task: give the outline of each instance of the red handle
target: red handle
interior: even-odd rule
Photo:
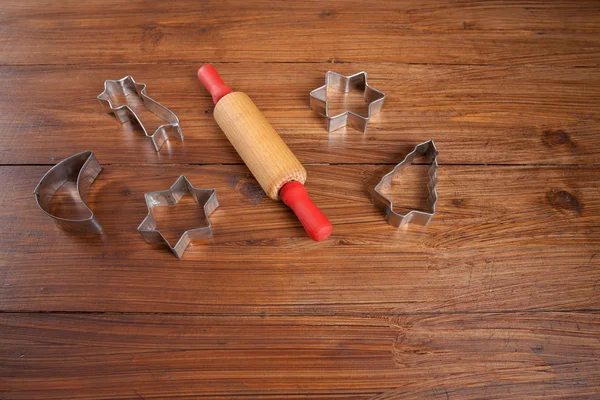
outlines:
[[[325,215],[317,208],[310,198],[303,184],[295,180],[284,185],[280,190],[279,194],[284,204],[291,208],[306,231],[312,239],[318,242],[322,241],[328,238],[332,231],[332,225]]]
[[[213,66],[209,65],[203,65],[198,71],[197,75],[199,80],[212,96],[214,104],[217,104],[220,99],[234,90],[225,85],[222,79],[219,74]]]

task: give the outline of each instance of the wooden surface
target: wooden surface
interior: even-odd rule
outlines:
[[[312,1],[46,2],[0,1],[0,291],[0,399],[372,399],[600,399],[600,4],[596,1],[438,1],[332,2]],[[213,62],[230,86],[249,95],[308,170],[307,190],[335,226],[330,240],[313,243],[287,207],[267,197],[215,123],[211,98],[195,79],[199,64]],[[136,229],[147,213],[143,192],[165,190],[183,173],[197,187],[216,188],[221,205],[210,217],[215,237],[192,244],[180,262],[163,246],[145,244]],[[433,138],[440,152],[438,211],[429,226],[397,231],[385,223],[383,214],[370,203],[369,189],[418,143]],[[89,192],[89,204],[105,228],[101,235],[76,236],[57,229],[36,205],[32,192],[44,172],[60,160],[90,148],[105,168]],[[327,134],[324,120],[309,109],[309,91],[323,84],[326,70],[349,74],[367,70],[370,84],[388,95],[382,113],[373,118],[365,135],[347,128]],[[96,99],[105,81],[129,75],[148,86],[148,94],[178,114],[186,141],[169,143],[157,154],[138,128],[103,113]],[[402,211],[425,207],[426,166],[410,167],[387,193]],[[177,207],[157,211],[159,227],[171,241],[203,219],[191,197],[184,197]],[[150,125],[159,123],[147,112],[141,116]]]

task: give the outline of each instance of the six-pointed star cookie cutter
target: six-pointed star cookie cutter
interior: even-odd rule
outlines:
[[[88,150],[64,159],[51,168],[41,179],[34,191],[37,204],[44,213],[55,221],[60,228],[73,233],[97,233],[102,231],[102,227],[91,210],[86,203],[87,193],[91,185],[103,168],[97,160],[92,151]],[[69,196],[82,206],[84,215],[80,218],[62,218],[55,214],[52,206],[52,200],[56,192],[68,182],[74,182],[75,186],[65,186],[64,194]]]
[[[139,226],[138,230],[147,243],[165,243],[180,260],[191,241],[212,237],[212,227],[208,216],[219,206],[216,190],[212,189],[199,189],[194,187],[184,175],[181,175],[171,187],[167,190],[149,193],[145,193],[145,198],[148,209],[148,215]],[[157,229],[157,222],[153,215],[153,208],[163,206],[172,206],[177,204],[186,192],[189,192],[197,203],[204,208],[205,226],[185,231],[175,245],[171,246],[170,242]]]
[[[433,140],[430,140],[417,145],[414,150],[407,155],[404,160],[397,164],[392,171],[382,177],[380,181],[375,187],[372,193],[372,198],[373,202],[376,206],[385,210],[388,223],[396,228],[403,227],[410,223],[427,226],[435,213],[438,196],[436,188],[437,186],[437,174],[438,166],[437,159],[438,151]],[[424,156],[426,162],[431,164],[428,173],[429,177],[428,190],[429,194],[427,199],[429,207],[427,212],[415,210],[411,211],[406,214],[400,214],[394,211],[392,201],[381,192],[392,185],[394,176],[401,174],[403,169],[407,166],[412,164],[414,159],[421,156]]]
[[[146,85],[141,83],[136,83],[130,75],[118,80],[106,80],[104,83],[104,91],[97,97],[106,112],[114,114],[116,118],[120,123],[124,123],[133,120],[138,123],[147,138],[149,138],[157,153],[167,140],[176,139],[183,141],[183,134],[180,127],[179,120],[175,113],[151,98],[146,93]],[[127,101],[127,96],[134,94],[141,98],[146,109],[168,123],[159,126],[153,134],[149,134],[139,117]],[[124,100],[127,103],[120,106],[113,105],[117,97]]]
[[[327,71],[324,85],[310,92],[310,107],[319,114],[325,116],[327,120],[327,131],[332,132],[347,125],[366,134],[367,127],[371,116],[381,111],[386,95],[382,92],[368,85],[367,77],[367,73],[363,71],[349,76],[345,76],[332,71]],[[327,99],[327,90],[329,88],[348,93],[354,90],[362,90],[364,99],[368,104],[368,111],[366,116],[353,112],[348,110],[342,113],[333,116],[329,114],[329,105]]]

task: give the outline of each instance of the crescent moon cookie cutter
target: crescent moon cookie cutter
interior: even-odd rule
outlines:
[[[348,76],[343,75],[332,71],[327,71],[324,85],[310,92],[310,108],[319,114],[326,117],[327,122],[326,129],[329,133],[347,125],[366,134],[368,123],[372,115],[379,113],[382,108],[386,95],[368,84],[368,77],[366,72],[361,72]],[[362,115],[348,110],[336,115],[330,115],[329,110],[329,105],[327,99],[327,90],[329,88],[337,90],[344,93],[348,93],[354,90],[359,90],[363,92],[363,97],[368,106],[368,110],[367,115]]]
[[[396,228],[407,226],[410,223],[427,226],[435,214],[438,197],[436,186],[438,181],[437,176],[438,164],[437,160],[438,152],[433,139],[419,144],[401,162],[396,165],[392,171],[383,176],[372,192],[372,200],[374,204],[386,212],[386,218],[389,224]],[[401,175],[403,169],[412,164],[414,159],[421,156],[425,158],[426,162],[431,164],[428,173],[429,177],[428,190],[429,194],[427,200],[429,207],[428,211],[422,211],[414,210],[404,214],[400,214],[394,211],[392,201],[381,192],[383,190],[393,185],[393,178],[397,175]]]
[[[140,126],[144,134],[151,142],[157,153],[167,140],[178,140],[183,141],[183,135],[178,117],[170,110],[161,104],[149,97],[146,93],[146,85],[135,81],[132,76],[129,75],[119,80],[105,80],[104,85],[104,91],[97,97],[103,107],[105,112],[112,113],[121,124],[133,120]],[[159,126],[154,133],[149,134],[141,120],[131,106],[131,103],[124,100],[125,104],[119,105],[115,105],[117,98],[124,99],[133,94],[142,100],[147,110],[167,122]]]
[[[102,227],[85,201],[89,188],[101,171],[102,167],[97,160],[92,151],[88,150],[69,157],[56,164],[41,179],[34,191],[37,204],[44,213],[55,221],[60,228],[73,233],[98,233],[102,231]],[[52,211],[52,199],[57,191],[68,182],[76,182],[75,186],[67,191],[69,196],[83,205],[84,213],[81,218],[61,218]]]
[[[193,241],[212,237],[212,227],[209,217],[219,206],[216,190],[212,189],[203,189],[195,188],[185,176],[181,175],[168,190],[146,193],[144,195],[148,210],[148,214],[139,226],[138,230],[143,238],[148,243],[165,243],[173,253],[180,259],[181,259],[189,244]],[[194,199],[204,209],[205,226],[188,230],[187,229],[173,247],[157,228],[157,222],[153,214],[154,207],[171,206],[176,205],[184,195],[189,192]]]

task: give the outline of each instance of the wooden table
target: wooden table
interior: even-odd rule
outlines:
[[[463,1],[335,2],[313,1],[44,2],[37,1],[2,1],[0,12],[0,379],[0,399],[454,399],[599,399],[600,387],[600,4],[596,1]],[[331,238],[322,243],[311,242],[286,206],[267,198],[212,119],[213,104],[195,77],[199,64],[212,62],[231,86],[250,95],[308,170],[307,189],[335,226]],[[147,213],[143,192],[166,189],[183,173],[197,187],[216,188],[222,206],[211,216],[215,238],[193,244],[180,262],[164,247],[146,244],[135,229]],[[369,188],[419,143],[433,138],[439,149],[439,203],[431,225],[398,231],[386,224],[382,213],[370,204]],[[89,204],[105,228],[101,235],[77,236],[59,230],[37,209],[32,192],[42,175],[59,160],[91,148],[105,168],[91,188]],[[383,112],[373,120],[366,135],[348,128],[327,134],[324,119],[310,111],[308,93],[323,83],[327,69],[347,74],[367,70],[370,84],[388,94]],[[103,113],[96,99],[105,81],[130,75],[148,85],[148,94],[179,115],[186,142],[171,142],[157,154],[138,128]],[[192,200],[158,214],[159,225],[171,239],[197,224],[200,213]],[[390,193],[401,207],[421,206],[425,197],[422,166],[414,166]]]

